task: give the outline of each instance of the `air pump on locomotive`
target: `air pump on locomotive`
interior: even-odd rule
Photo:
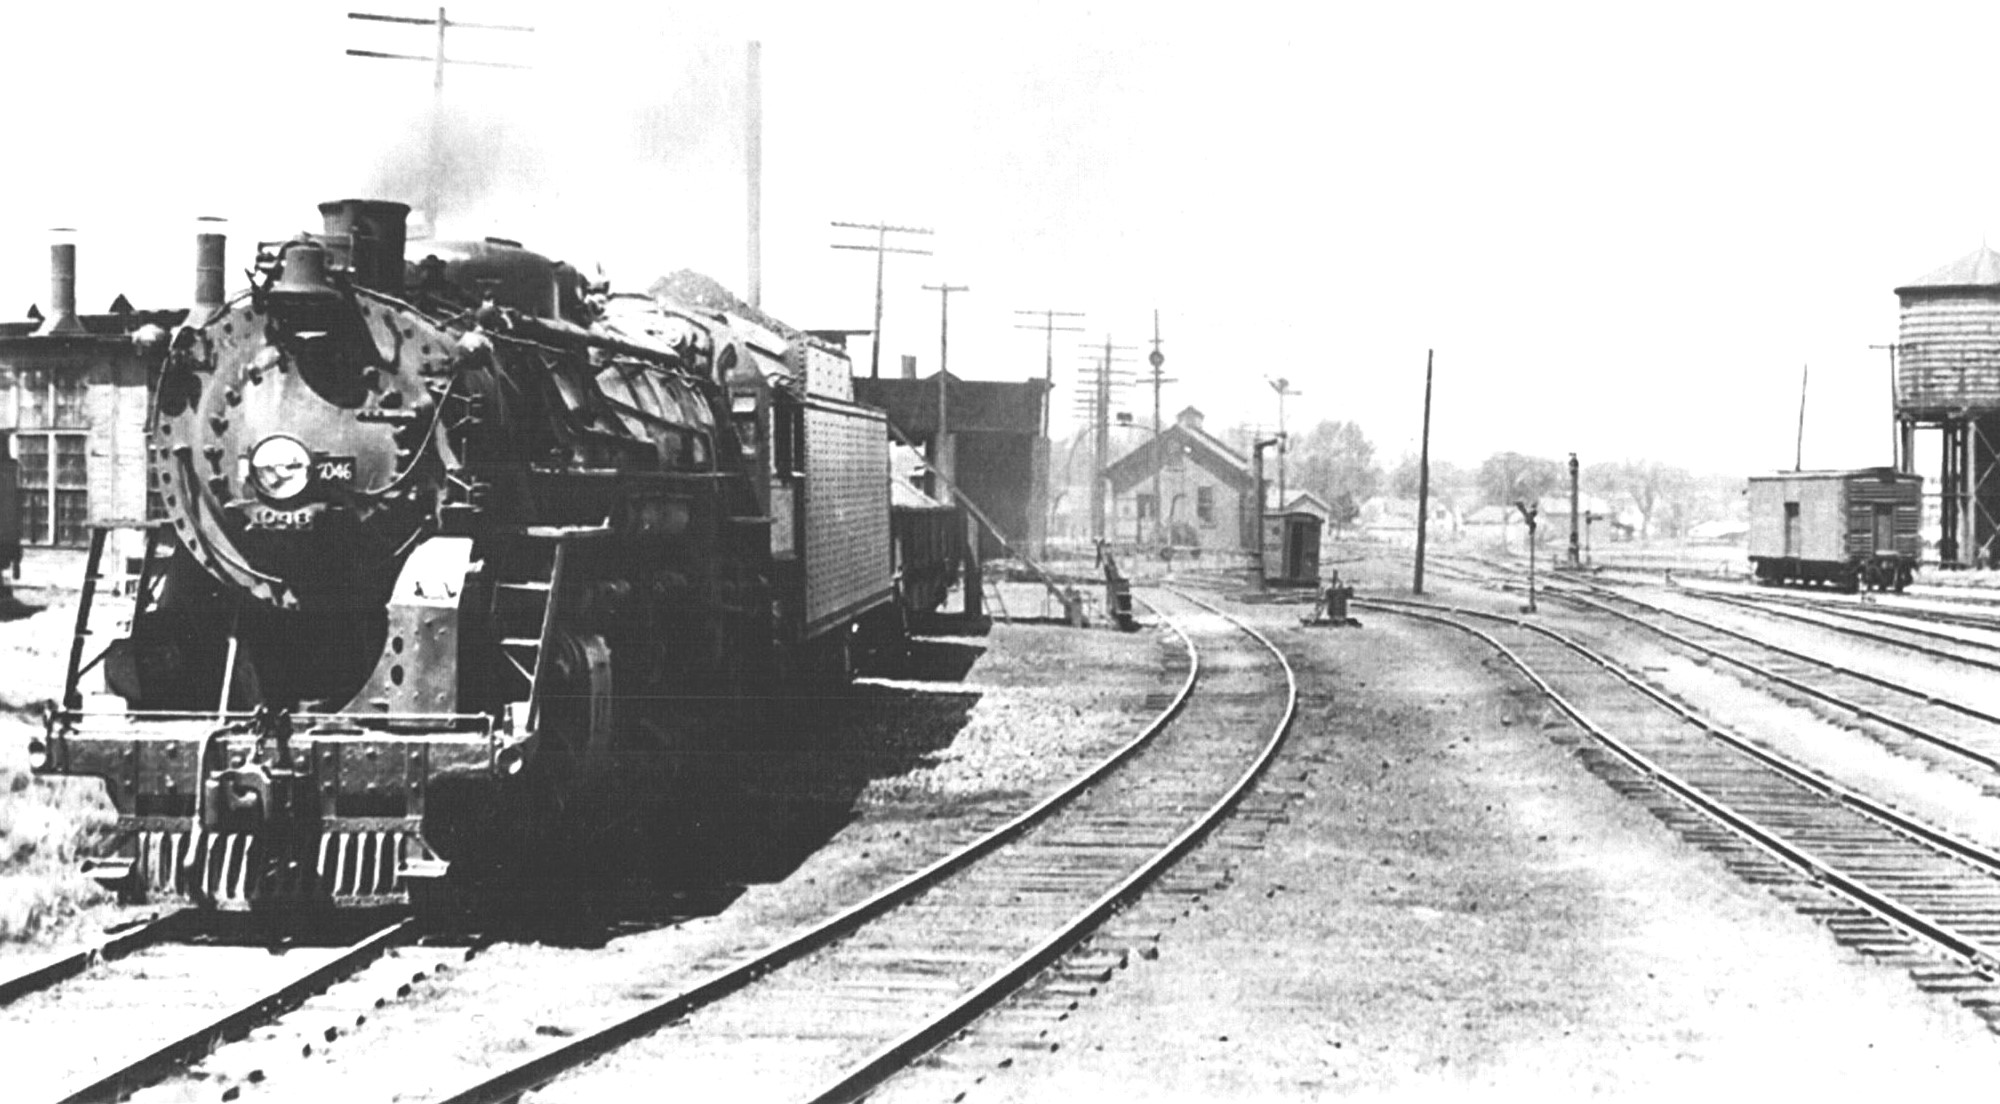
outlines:
[[[885,416],[853,402],[848,362],[838,350],[731,313],[657,296],[611,296],[568,267],[503,240],[406,243],[404,204],[349,199],[321,205],[325,231],[262,249],[249,290],[197,310],[159,343],[155,409],[148,428],[149,486],[166,520],[149,526],[128,628],[93,660],[80,647],[31,757],[41,772],[101,776],[121,817],[119,848],[94,873],[132,895],[182,896],[225,909],[271,901],[374,904],[505,864],[539,843],[584,847],[608,824],[652,815],[743,732],[741,704],[813,672],[841,674],[857,627],[896,617],[898,587],[936,597],[946,563],[898,564],[893,549]],[[220,272],[220,237],[207,235],[197,268]],[[94,622],[87,586],[77,640]]]

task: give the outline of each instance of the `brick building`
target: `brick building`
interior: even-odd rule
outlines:
[[[32,306],[27,322],[0,323],[0,439],[19,464],[17,506],[23,544],[30,547],[80,547],[88,543],[91,523],[146,517],[148,511],[145,454],[151,383],[148,370],[135,349],[134,336],[149,325],[164,330],[183,319],[186,310],[137,312],[121,295],[104,314],[78,315],[74,301],[74,245],[60,244],[52,247],[52,297],[47,315]]]

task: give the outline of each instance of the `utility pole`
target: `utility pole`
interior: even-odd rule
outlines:
[[[1165,516],[1161,484],[1162,471],[1165,465],[1165,457],[1161,450],[1162,421],[1161,412],[1161,393],[1163,384],[1176,381],[1163,377],[1164,356],[1160,350],[1159,321],[1158,310],[1154,310],[1154,335],[1151,341],[1153,348],[1148,358],[1153,396],[1153,456],[1154,464],[1152,478],[1155,513],[1154,538],[1164,545],[1171,545],[1172,535],[1168,530],[1165,540],[1161,540]]]
[[[1094,352],[1094,382],[1087,410],[1094,432],[1093,466],[1090,498],[1092,534],[1094,540],[1102,542],[1107,536],[1105,482],[1105,470],[1108,463],[1111,391],[1114,386],[1123,386],[1130,382],[1126,374],[1112,366],[1123,361],[1114,354],[1120,351],[1130,351],[1130,347],[1115,346],[1108,333],[1100,357]]]
[[[882,340],[881,330],[883,306],[884,272],[884,259],[887,252],[931,256],[928,250],[893,247],[886,245],[888,232],[929,235],[934,232],[925,228],[903,227],[880,224],[863,224],[835,221],[831,223],[833,227],[876,231],[878,240],[874,245],[832,244],[833,248],[876,252],[877,259],[875,285],[874,320],[871,342],[870,379],[878,378]]]
[[[1057,326],[1053,320],[1058,317],[1077,318],[1085,317],[1082,312],[1065,311],[1052,309],[1032,310],[1017,310],[1016,315],[1040,315],[1043,319],[1043,324],[1034,326],[1016,324],[1015,328],[1042,330],[1045,334],[1045,387],[1042,412],[1042,436],[1046,439],[1049,435],[1053,387],[1053,333],[1058,331],[1073,332],[1083,332],[1083,326]]]
[[[1267,377],[1267,382],[1277,395],[1279,415],[1278,440],[1278,462],[1279,484],[1278,509],[1283,510],[1286,497],[1286,459],[1288,451],[1288,436],[1285,426],[1285,398],[1303,394],[1291,388],[1288,379],[1282,377],[1271,379]],[[1260,512],[1264,507],[1259,503]]]
[[[946,285],[924,285],[923,290],[940,292],[941,315],[940,332],[940,366],[938,374],[935,463],[948,481],[956,477],[955,450],[947,448],[948,416],[948,307],[950,294],[969,290],[968,286]]]
[[[523,69],[527,66],[508,63],[447,58],[445,50],[447,30],[452,28],[529,33],[533,33],[534,27],[477,23],[448,20],[445,7],[439,6],[435,19],[352,12],[347,14],[351,20],[435,27],[435,50],[430,57],[347,48],[345,53],[350,56],[393,60],[426,61],[433,64],[433,98],[425,212],[430,234],[436,236],[444,170],[443,133],[443,94],[446,63],[494,68]]]
[[[1434,350],[1427,350],[1422,437],[1420,451],[1419,490],[1413,594],[1423,595],[1423,580],[1428,518],[1429,476],[1429,451]]]

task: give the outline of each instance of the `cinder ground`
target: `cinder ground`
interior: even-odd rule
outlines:
[[[1058,1028],[1059,1047],[964,1088],[966,1101],[1667,1098],[1699,1093],[1726,1100],[1814,1095],[1836,1100],[1989,1086],[2000,1061],[2000,1041],[1964,1007],[1921,993],[1901,970],[1871,966],[1765,892],[1745,884],[1612,791],[1550,739],[1548,713],[1478,646],[1450,633],[1367,612],[1363,629],[1299,631],[1294,607],[1244,606],[1303,657],[1308,698],[1298,737],[1309,793],[1264,850],[1239,855],[1234,879],[1163,931],[1156,960],[1138,958]],[[980,696],[954,740],[893,777],[874,776],[856,805],[961,810],[984,792],[1016,799],[1048,782],[1051,726],[1101,727],[1152,677],[1148,640],[1091,633],[1079,640],[1118,641],[1108,672],[1093,671],[1082,644],[1051,647],[1048,628],[965,641],[961,694]],[[797,871],[863,866],[877,845],[942,830],[953,817],[903,816],[881,821],[866,813]],[[1407,588],[1407,565],[1340,562],[1342,574],[1382,593]],[[1055,682],[1085,691],[1081,714],[1050,693]],[[19,621],[0,630],[15,649],[32,648]]]
[[[1026,1058],[971,1088],[966,1101],[1163,1100],[1688,1098],[1901,1097],[1987,1085],[2000,1065],[2000,1040],[1964,1007],[1919,991],[1902,970],[1870,965],[1764,891],[1743,883],[1602,783],[1547,737],[1554,720],[1470,640],[1375,612],[1361,629],[1282,632],[1312,666],[1305,682],[1316,701],[1299,717],[1300,752],[1325,756],[1291,822],[1265,850],[1246,856],[1232,885],[1209,896],[1162,936],[1158,960],[1136,959],[1064,1026],[1056,1053]],[[1407,566],[1384,570],[1346,563],[1342,573],[1379,588],[1407,590]],[[1256,613],[1274,627],[1295,611],[1263,607]]]

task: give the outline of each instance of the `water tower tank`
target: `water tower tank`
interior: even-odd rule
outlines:
[[[1900,417],[1923,419],[2000,411],[2000,254],[1984,247],[1895,291],[1900,303],[1895,410]]]

